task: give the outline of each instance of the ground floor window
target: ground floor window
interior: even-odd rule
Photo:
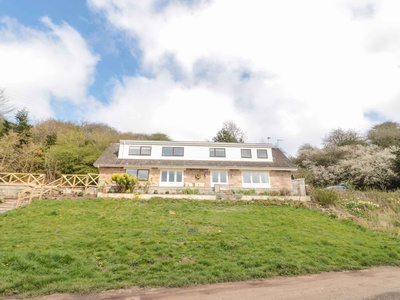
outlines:
[[[242,173],[242,186],[245,187],[251,187],[268,188],[270,187],[269,172],[245,171],[243,172]]]
[[[228,175],[227,171],[211,171],[211,184],[212,188],[215,184],[227,184],[228,182]]]
[[[149,170],[143,169],[127,169],[126,172],[128,174],[132,176],[132,177],[136,177],[141,181],[145,181],[149,179]]]
[[[160,177],[160,186],[183,186],[183,171],[179,170],[161,170]]]

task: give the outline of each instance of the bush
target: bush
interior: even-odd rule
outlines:
[[[253,189],[249,189],[251,190],[240,190],[234,191],[235,194],[250,195],[256,195],[256,191]]]
[[[125,173],[123,174],[114,174],[111,176],[111,180],[116,184],[117,188],[117,192],[121,193],[128,192],[130,192],[129,193],[134,191],[138,188],[140,184],[137,177],[133,177],[130,175]]]
[[[199,194],[199,189],[195,189],[185,188],[187,189],[183,189],[182,192],[184,194]]]
[[[289,189],[285,188],[281,189],[279,191],[280,196],[287,196],[291,195],[291,191]]]
[[[322,205],[326,207],[330,205],[334,205],[339,199],[339,198],[338,194],[334,191],[332,190],[314,189],[312,195],[312,199]]]

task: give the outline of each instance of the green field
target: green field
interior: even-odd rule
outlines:
[[[95,200],[34,201],[31,205],[0,215],[0,296],[17,293],[21,296],[33,296],[58,292],[85,292],[134,286],[164,286],[173,287],[200,284],[265,278],[282,275],[294,275],[351,269],[357,269],[381,265],[400,265],[400,238],[384,233],[371,231],[344,219],[340,219],[288,202],[279,205],[263,201],[252,203],[241,201],[206,201],[153,199],[149,201],[133,200]]]

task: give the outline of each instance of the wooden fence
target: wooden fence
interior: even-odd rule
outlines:
[[[18,197],[16,207],[20,207],[24,202],[31,203],[33,198],[42,199],[43,195],[50,194],[54,191],[59,191],[68,188],[74,189],[76,188],[83,189],[83,193],[87,193],[88,188],[93,187],[98,189],[99,183],[99,174],[64,174],[59,178],[51,182],[46,182],[45,174],[17,173],[0,173],[0,184],[2,183],[8,185],[17,184],[21,184],[25,186],[18,194]]]
[[[24,184],[28,184],[26,185],[34,184],[41,185],[45,183],[45,174],[20,173],[0,173],[0,183],[11,184],[17,184],[15,183]]]

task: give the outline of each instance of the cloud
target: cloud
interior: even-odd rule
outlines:
[[[5,89],[10,101],[18,108],[27,108],[33,118],[38,119],[54,116],[54,108],[65,106],[62,102],[78,105],[86,103],[88,98],[86,94],[87,87],[94,81],[94,69],[99,57],[93,54],[85,41],[76,30],[67,24],[55,25],[47,16],[41,19],[42,29],[33,29],[20,24],[17,20],[5,17],[0,20],[0,76],[1,88]]]
[[[203,137],[211,138],[218,131],[225,120],[233,120],[246,132],[248,141],[255,142],[268,137],[285,140],[280,145],[292,155],[302,143],[319,144],[323,136],[334,128],[353,128],[363,133],[374,124],[367,114],[372,111],[384,117],[400,123],[400,104],[399,67],[400,41],[397,34],[400,28],[400,20],[397,15],[400,5],[397,0],[353,0],[259,1],[255,0],[182,1],[169,1],[161,7],[157,1],[89,0],[90,7],[104,16],[109,25],[133,37],[138,43],[142,60],[142,73],[149,77],[127,78],[116,84],[110,104],[102,110],[108,112],[107,117],[118,128],[128,128],[119,120],[127,118],[132,114],[130,131],[136,128],[149,132],[159,130],[167,133],[175,139],[197,139]]]

